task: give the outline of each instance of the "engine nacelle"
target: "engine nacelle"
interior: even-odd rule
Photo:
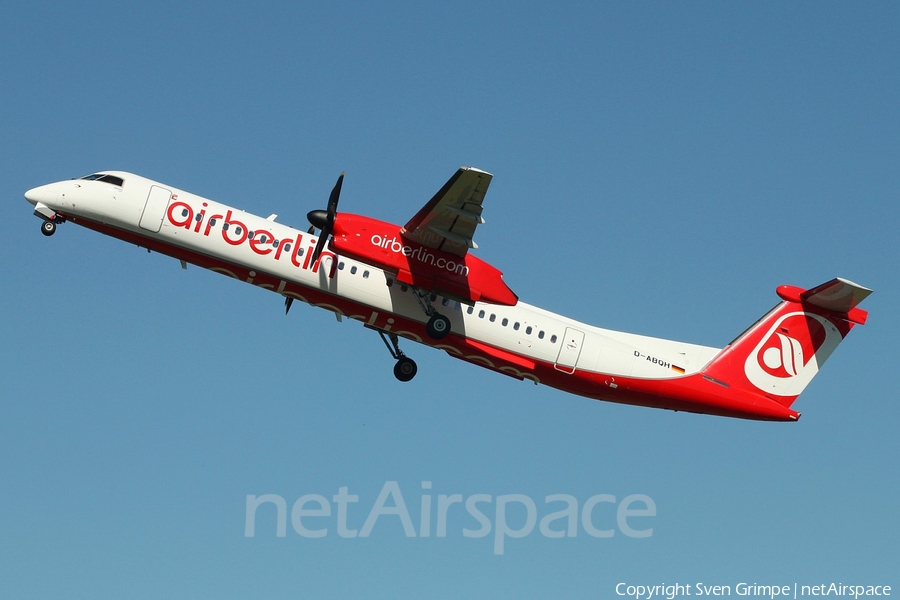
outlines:
[[[501,271],[471,254],[460,256],[425,246],[404,237],[399,226],[360,215],[338,213],[335,218],[331,248],[335,252],[395,273],[398,281],[468,303],[480,301],[503,305],[516,305],[519,297],[504,283]]]

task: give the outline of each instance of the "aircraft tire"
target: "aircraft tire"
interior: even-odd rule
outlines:
[[[451,327],[450,321],[446,316],[439,314],[434,314],[429,320],[426,325],[426,331],[429,337],[436,340],[442,339],[449,334]]]
[[[417,372],[417,364],[411,359],[404,356],[398,360],[393,369],[395,377],[402,382],[407,382],[413,379]]]
[[[55,233],[57,225],[52,221],[44,221],[41,226],[41,231],[43,235],[47,236],[51,236]]]

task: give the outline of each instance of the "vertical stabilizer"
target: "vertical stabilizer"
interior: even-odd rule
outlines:
[[[808,290],[792,286],[781,286],[776,291],[783,301],[717,355],[703,371],[704,375],[732,387],[767,397],[789,408],[856,323],[864,325],[868,313],[856,306],[872,291],[847,280],[838,278]]]

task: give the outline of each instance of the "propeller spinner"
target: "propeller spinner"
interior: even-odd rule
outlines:
[[[317,243],[312,255],[311,259],[313,263],[318,259],[327,241],[327,239],[332,233],[339,198],[341,190],[344,173],[342,172],[338,178],[329,198],[327,210],[316,210],[310,211],[307,215],[309,222],[315,227],[320,228],[320,235]]]

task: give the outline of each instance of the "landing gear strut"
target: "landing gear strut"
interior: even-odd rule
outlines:
[[[431,302],[431,298],[429,293],[419,288],[413,287],[414,296],[429,319],[426,325],[426,332],[431,339],[439,340],[444,338],[450,333],[451,325],[450,320],[445,316],[437,312]]]
[[[378,330],[378,332],[393,358],[397,360],[393,370],[395,377],[402,382],[407,382],[413,379],[417,372],[417,365],[412,359],[408,357],[400,350],[398,337],[395,333]]]

